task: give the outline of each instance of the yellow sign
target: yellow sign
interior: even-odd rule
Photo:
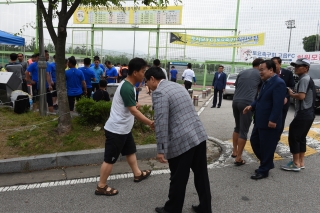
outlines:
[[[124,11],[118,8],[109,8],[109,12],[106,7],[101,7],[96,10],[86,7],[78,7],[74,13],[73,18],[73,23],[76,24],[133,24],[144,25],[142,24],[155,25],[159,24],[162,25],[182,25],[182,6],[169,6],[165,8],[145,7],[124,7]]]
[[[265,33],[254,34],[246,35],[219,37],[208,37],[191,35],[180,33],[170,33],[170,43],[177,44],[193,46],[204,47],[225,48],[241,47],[248,46],[259,46],[264,45],[264,43]]]

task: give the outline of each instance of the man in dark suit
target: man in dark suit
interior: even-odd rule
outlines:
[[[214,90],[214,95],[213,104],[211,108],[215,108],[217,103],[217,97],[219,91],[219,100],[218,107],[216,108],[220,108],[222,100],[222,96],[226,86],[226,74],[222,71],[224,70],[224,66],[220,65],[218,68],[218,72],[216,72],[212,83],[212,87]]]
[[[260,166],[250,178],[256,180],[268,177],[269,171],[270,169],[274,168],[273,159],[274,154],[278,141],[278,132],[282,125],[282,110],[287,89],[284,81],[277,76],[275,63],[271,60],[266,60],[261,62],[259,68],[260,76],[263,82],[260,92],[256,100],[251,105],[246,107],[243,112],[245,114],[250,110],[254,111],[254,128],[253,128],[250,140],[252,148],[255,154],[260,161]]]
[[[282,61],[280,57],[273,57],[271,60],[275,63],[276,67],[276,72],[279,77],[285,81],[286,87],[288,87],[293,88],[295,85],[293,74],[290,70],[288,70],[281,68],[281,65]],[[282,109],[282,125],[280,129],[279,130],[279,137],[278,141],[280,140],[285,124],[285,122],[288,110],[290,106],[290,96],[288,92],[286,94],[286,105],[285,103]]]

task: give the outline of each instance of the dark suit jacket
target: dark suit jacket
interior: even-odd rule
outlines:
[[[283,79],[286,85],[286,87],[288,87],[293,88],[295,86],[294,77],[293,79],[293,74],[290,70],[282,69],[281,67],[281,71],[280,78]],[[288,102],[290,102],[289,100],[290,96],[288,92],[286,94],[287,99],[288,97]]]
[[[283,80],[277,76],[273,76],[269,81],[264,82],[259,93],[258,97],[251,105],[254,111],[254,120],[256,128],[269,128],[268,125],[269,121],[276,123],[276,127],[277,129],[281,128],[282,124],[282,109],[284,104],[284,100],[287,90],[286,86]]]
[[[221,72],[221,74],[219,78],[218,79],[219,72],[216,72],[214,76],[213,83],[212,81],[212,86],[214,86],[214,89],[221,90],[225,89],[226,85],[226,78],[227,78],[225,73],[223,72]]]

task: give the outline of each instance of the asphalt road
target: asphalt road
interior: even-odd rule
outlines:
[[[236,167],[231,164],[226,164],[221,168],[209,169],[212,197],[212,206],[213,212],[320,212],[319,198],[320,194],[320,181],[319,152],[306,157],[306,169],[300,172],[286,172],[279,169],[280,165],[286,163],[288,159],[275,161],[275,168],[270,173],[269,177],[260,181],[251,180],[250,177],[258,166],[258,162],[254,161],[240,167]],[[137,212],[146,213],[155,212],[153,208],[163,205],[167,198],[169,183],[169,174],[165,172],[162,174],[156,174],[141,183],[134,183],[132,178],[123,175],[115,176],[113,180],[108,181],[109,185],[119,190],[119,194],[113,197],[95,196],[96,179],[92,180],[77,180],[69,182],[57,182],[56,186],[48,187],[49,183],[42,188],[26,189],[17,185],[17,190],[0,192],[0,212],[82,212],[133,213]],[[210,103],[202,112],[200,117],[205,126],[208,135],[224,141],[231,139],[234,126],[231,104],[232,100],[223,100],[222,108],[210,108]],[[192,171],[187,189],[183,212],[185,213],[192,212],[191,205],[199,204],[193,181]],[[287,117],[286,126],[288,126],[293,117],[293,109],[291,108]],[[319,121],[318,115],[315,121]]]

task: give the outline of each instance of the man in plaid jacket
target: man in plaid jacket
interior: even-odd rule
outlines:
[[[152,91],[152,99],[154,110],[156,141],[157,139],[157,158],[159,162],[164,163],[168,162],[171,173],[170,180],[169,198],[164,207],[157,207],[155,210],[160,213],[178,213],[182,212],[186,188],[191,167],[192,171],[193,169],[195,186],[198,193],[200,204],[192,207],[195,212],[200,212],[211,213],[211,194],[207,168],[206,151],[206,143],[207,135],[194,107],[189,95],[185,88],[178,84],[166,80],[162,70],[158,67],[153,67],[145,72],[146,83]]]

